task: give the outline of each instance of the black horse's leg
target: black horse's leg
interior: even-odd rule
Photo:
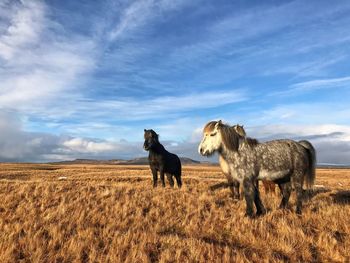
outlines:
[[[254,201],[257,211],[257,215],[261,215],[266,213],[266,209],[264,207],[260,198],[259,188],[258,186],[258,182],[257,179],[254,185],[255,188],[254,193]]]
[[[156,168],[152,168],[153,182],[153,187],[156,187],[157,185],[157,178],[158,180],[157,169]]]
[[[180,175],[176,175],[178,176],[175,176],[177,182],[178,188],[181,188],[182,184],[181,176]]]
[[[290,197],[292,188],[291,187],[291,183],[289,182],[287,182],[282,184],[278,184],[280,190],[282,194],[282,199],[279,208],[282,209],[286,208],[287,205]]]
[[[174,181],[171,174],[167,174],[167,176],[169,183],[172,188],[174,187]]]
[[[164,169],[162,167],[160,170],[160,177],[162,184],[163,187],[165,187],[164,173]]]
[[[251,217],[253,216],[253,204],[255,197],[255,188],[251,178],[245,178],[243,181],[244,194],[246,202],[246,214],[244,215]]]

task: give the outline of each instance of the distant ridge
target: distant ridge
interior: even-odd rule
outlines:
[[[78,159],[66,161],[52,162],[49,163],[56,164],[99,164],[120,165],[147,165],[148,163],[148,157],[142,157],[140,158],[136,158],[129,160],[116,159],[106,160],[86,159]],[[194,165],[203,164],[210,165],[211,163],[206,162],[202,162],[185,157],[180,157],[181,163],[184,165]]]
[[[350,167],[350,165],[348,164],[337,164],[325,163],[321,163],[317,165],[317,168],[332,169],[349,169]]]
[[[48,163],[55,164],[94,164],[117,165],[148,165],[148,158],[146,157],[139,157],[141,158],[136,158],[128,160],[118,159],[105,160],[91,159],[79,159],[63,161],[54,162],[50,162]],[[180,157],[181,163],[184,165],[218,165],[218,163],[214,162],[203,161],[203,162],[191,159],[191,158],[184,157]],[[348,164],[339,164],[323,163],[319,163],[318,165],[317,163],[317,168],[330,169],[349,169],[350,165]]]

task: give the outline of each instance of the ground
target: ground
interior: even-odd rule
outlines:
[[[295,199],[293,194],[290,202],[292,211],[277,209],[280,201],[279,190],[275,194],[265,194],[261,186],[261,197],[269,212],[264,216],[254,219],[244,218],[245,206],[244,201],[233,200],[228,188],[216,187],[225,181],[219,167],[205,166],[185,166],[183,173],[183,189],[158,187],[153,190],[150,172],[148,166],[16,164],[0,164],[0,262],[297,262],[350,262],[350,170],[342,169],[317,169],[316,189],[307,199],[304,204],[303,214],[300,218],[293,212]]]

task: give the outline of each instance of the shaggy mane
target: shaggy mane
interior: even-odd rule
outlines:
[[[226,124],[221,124],[220,122],[219,127],[221,134],[223,143],[229,150],[234,151],[238,151],[240,139],[244,139],[244,142],[249,146],[255,146],[260,143],[255,139],[254,138],[246,137],[241,135],[236,131],[237,127],[238,126],[239,126],[241,133],[245,135],[245,131],[243,127],[238,125],[234,126],[230,126]],[[210,121],[212,122],[207,123],[204,128],[203,131],[209,133],[214,130],[216,125],[219,122],[215,121]]]
[[[253,138],[247,137],[245,140],[246,143],[250,146],[255,146],[260,143],[259,142],[258,140]]]
[[[239,139],[242,138],[232,127],[225,124],[221,124],[220,129],[221,134],[223,143],[229,150],[233,151],[237,151],[239,146]]]

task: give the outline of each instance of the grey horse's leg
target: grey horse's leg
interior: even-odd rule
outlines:
[[[264,207],[260,198],[260,195],[258,185],[258,181],[256,181],[256,183],[254,185],[255,190],[254,191],[254,201],[257,211],[257,215],[261,215],[266,213],[266,209]]]
[[[240,198],[240,194],[239,189],[240,184],[237,180],[233,180],[230,174],[225,174],[226,177],[228,182],[228,185],[232,193],[232,195],[234,199],[238,199]]]
[[[255,189],[254,184],[250,178],[245,178],[243,181],[244,194],[246,202],[246,216],[252,217],[254,212],[253,207],[254,209],[253,204],[255,197]]]
[[[293,185],[296,192],[296,213],[300,215],[301,215],[302,211],[303,190],[302,186],[303,184],[303,177],[304,175],[302,171],[297,171],[299,170],[295,171],[292,178],[291,177],[292,182],[292,186]]]
[[[234,199],[240,199],[240,183],[237,181],[233,181],[232,184],[232,190]]]
[[[296,185],[295,183],[296,199],[296,213],[300,215],[302,214],[302,208],[303,192],[302,185],[301,183],[297,183]]]
[[[291,183],[289,182],[287,182],[282,184],[278,184],[280,190],[282,194],[282,199],[279,208],[283,209],[286,208],[287,205],[290,197],[292,188],[291,187]]]
[[[240,194],[239,189],[240,185],[238,181],[234,181],[232,180],[228,182],[229,187],[232,193],[233,199],[240,199]]]

